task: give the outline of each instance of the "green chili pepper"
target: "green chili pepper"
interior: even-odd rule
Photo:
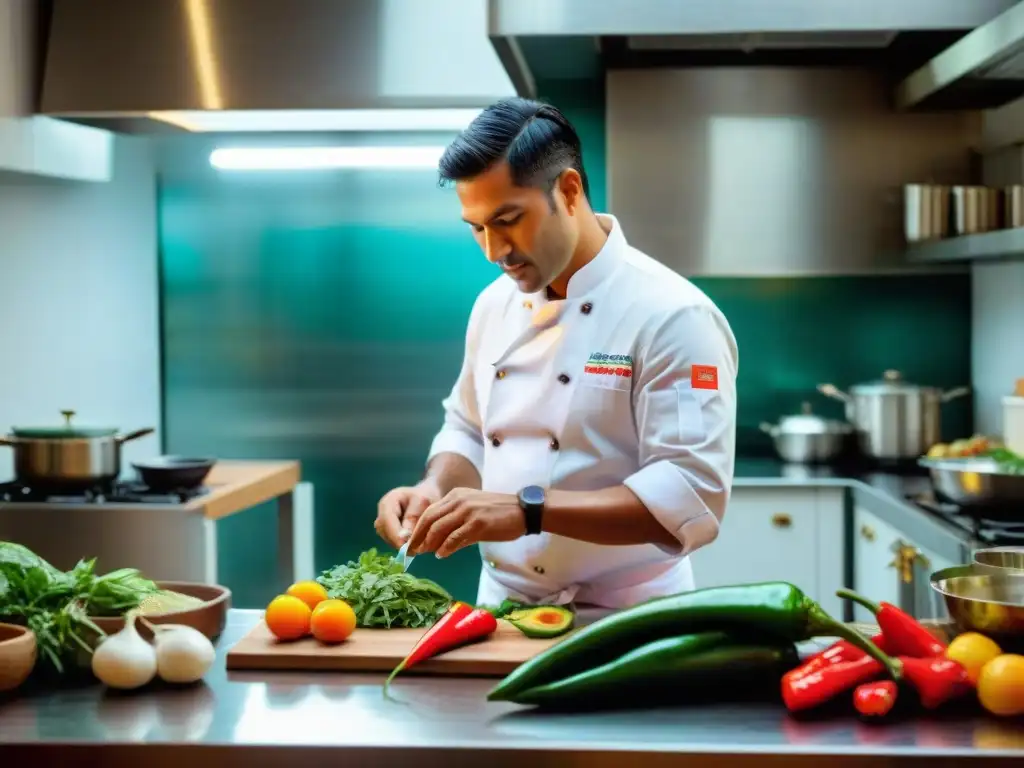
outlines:
[[[646,644],[609,663],[551,683],[529,689],[509,698],[512,702],[552,708],[594,709],[609,706],[621,706],[632,698],[645,700],[669,698],[674,702],[681,702],[721,692],[722,685],[747,690],[761,682],[772,682],[776,691],[780,677],[800,662],[793,643],[755,644],[738,636],[720,632],[709,632],[666,638]]]
[[[868,639],[830,616],[814,601],[793,585],[785,582],[766,582],[754,584],[708,588],[655,599],[606,617],[572,634],[518,667],[498,684],[487,697],[492,701],[510,700],[524,691],[575,675],[588,669],[606,664],[640,646],[663,638],[708,631],[731,631],[763,641],[797,642],[820,636],[834,636],[848,641],[882,663],[894,679],[900,679],[900,663],[887,656]]]

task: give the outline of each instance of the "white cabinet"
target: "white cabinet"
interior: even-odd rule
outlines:
[[[944,618],[945,610],[941,600],[930,588],[929,576],[932,572],[958,564],[914,543],[905,534],[858,504],[854,512],[853,550],[854,564],[854,590],[875,602],[889,602],[911,612],[918,618]],[[855,621],[874,623],[874,619],[864,607],[856,606],[854,610]]]
[[[735,486],[718,539],[691,555],[696,586],[705,587],[776,580],[787,581],[799,587],[837,618],[842,618],[842,601],[834,595],[844,582],[844,488],[812,487]]]
[[[24,117],[0,117],[0,171],[9,171],[78,181],[109,182],[113,173],[113,135],[108,131],[42,116]]]

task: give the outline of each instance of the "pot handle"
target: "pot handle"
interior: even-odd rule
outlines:
[[[828,397],[847,403],[851,402],[852,400],[850,396],[833,385],[834,384],[827,383],[825,384],[820,384],[817,388],[820,393]]]
[[[119,435],[114,438],[117,443],[121,444],[148,435],[155,432],[155,428],[143,428],[128,433],[124,435]]]
[[[0,445],[11,446],[15,446],[23,442],[17,438],[13,437],[0,437]]]
[[[945,403],[957,398],[967,395],[971,393],[971,388],[965,386],[956,388],[943,392],[940,397],[942,402]]]
[[[773,425],[766,422],[762,422],[759,426],[760,430],[774,438],[777,433],[777,427]]]

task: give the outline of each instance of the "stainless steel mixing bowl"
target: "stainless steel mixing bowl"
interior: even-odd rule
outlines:
[[[1008,643],[1015,646],[1024,640],[1024,572],[1005,571],[1001,573],[979,569],[974,565],[962,565],[934,572],[931,577],[931,587],[943,595],[950,617],[961,632],[974,631],[981,633],[1000,643]]]
[[[1006,572],[1017,573],[1024,573],[1024,546],[1008,546],[983,549],[975,551],[973,559],[977,571],[981,572],[1002,573]]]

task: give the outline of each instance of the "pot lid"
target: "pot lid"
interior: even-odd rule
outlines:
[[[14,437],[32,439],[83,439],[112,436],[118,433],[118,429],[113,427],[79,427],[71,424],[75,411],[65,410],[61,412],[65,419],[65,424],[61,426],[45,427],[12,427],[11,432]]]
[[[924,390],[933,389],[929,387],[924,387],[911,383],[906,382],[898,370],[885,370],[881,379],[874,381],[855,385],[851,387],[850,392],[859,395],[874,395],[894,394],[915,395]]]
[[[783,417],[776,428],[781,432],[792,434],[822,434],[834,432],[841,427],[838,423],[812,413],[810,402],[803,402],[800,413]]]

